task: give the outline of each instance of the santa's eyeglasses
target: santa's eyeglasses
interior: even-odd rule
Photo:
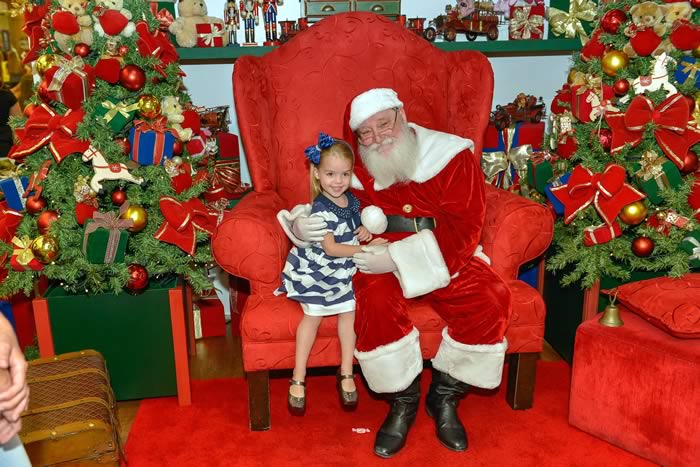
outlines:
[[[376,125],[374,129],[368,128],[364,128],[356,130],[356,135],[358,139],[358,142],[364,146],[371,144],[381,136],[390,134],[395,128],[397,121],[399,108],[394,106],[395,116],[393,120],[389,118],[381,121]]]

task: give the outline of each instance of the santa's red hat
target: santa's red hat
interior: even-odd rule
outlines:
[[[366,120],[377,113],[388,109],[397,108],[402,108],[403,104],[394,90],[387,88],[374,88],[360,94],[353,99],[350,105],[349,127],[354,131]]]

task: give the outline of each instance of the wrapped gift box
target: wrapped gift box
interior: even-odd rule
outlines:
[[[674,163],[664,157],[657,156],[652,160],[646,161],[643,166],[639,164],[635,164],[635,177],[638,185],[655,205],[664,202],[662,192],[679,186],[683,180],[680,172]]]
[[[610,102],[614,97],[614,91],[612,87],[608,85],[601,85],[601,87],[593,88],[586,85],[576,85],[572,87],[572,94],[571,109],[572,113],[580,122],[587,123],[603,116],[606,111],[616,111],[617,109],[612,107]]]
[[[223,37],[224,33],[222,24],[218,23],[199,23],[195,25],[197,37],[196,47],[223,47]]]
[[[85,256],[90,263],[97,264],[122,263],[124,259],[127,243],[129,235],[128,231],[115,228],[108,228],[101,226],[95,226],[95,219],[87,219],[84,224],[82,249]]]
[[[160,126],[152,126],[144,122],[140,122],[129,130],[129,141],[131,145],[130,159],[141,165],[162,165],[165,159],[171,159],[173,154],[173,148],[176,137],[173,130],[167,129]]]
[[[194,311],[194,324],[195,338],[200,338],[222,336],[226,336],[226,325],[224,308],[222,303],[215,297],[213,298],[203,299],[196,303]]]
[[[544,22],[545,8],[543,4],[536,5],[510,6],[509,40],[519,40],[542,39],[544,32]]]
[[[102,118],[112,131],[116,133],[122,130],[133,120],[138,109],[138,104],[134,103],[130,104],[123,102],[116,98],[108,97],[106,101],[104,101],[97,106],[95,110],[95,115]]]
[[[94,69],[90,66],[82,63],[81,57],[74,57],[73,61],[68,62],[64,58],[62,64],[50,68],[45,72],[44,79],[48,86],[48,96],[52,99],[62,103],[74,111],[82,108],[83,104],[92,93],[95,83],[95,76]]]
[[[14,211],[24,211],[26,202],[26,198],[22,197],[28,185],[28,177],[22,176],[20,177],[14,176],[0,181],[0,190],[2,190],[7,206]]]
[[[218,159],[239,159],[240,154],[239,149],[239,143],[238,136],[234,134],[226,132],[221,132],[216,134],[217,141],[219,150],[218,155]]]
[[[558,157],[548,152],[542,152],[540,153],[535,153],[532,158],[527,161],[528,166],[527,173],[529,187],[535,189],[540,193],[545,195],[545,186],[556,176],[561,175],[566,166],[566,162],[562,160],[558,160]]]
[[[487,182],[504,189],[508,189],[521,183],[525,183],[527,171],[527,160],[520,161],[520,151],[536,151],[542,148],[545,126],[544,122],[534,123],[520,122],[499,132],[492,123],[487,127],[484,137],[484,144],[481,164],[487,177]],[[493,164],[497,165],[500,170],[493,174],[497,169],[492,168]],[[515,166],[521,164],[520,168]],[[525,147],[529,145],[529,150]],[[514,160],[519,161],[514,164]]]
[[[674,74],[676,81],[680,84],[684,84],[689,79],[695,80],[695,87],[700,89],[700,78],[697,74],[700,69],[700,64],[695,57],[687,55],[682,58],[678,64]]]
[[[555,213],[559,216],[563,216],[564,212],[564,205],[552,194],[551,189],[555,187],[563,185],[567,183],[570,177],[571,173],[566,173],[556,178],[553,182],[546,185],[545,188],[545,194],[548,200],[551,204]]]
[[[690,264],[689,262],[691,268],[700,268],[700,231],[691,231],[685,236],[680,244],[681,249],[686,252],[690,255]]]

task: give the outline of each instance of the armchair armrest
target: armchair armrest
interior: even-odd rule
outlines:
[[[291,244],[278,223],[275,214],[284,207],[282,200],[277,193],[270,191],[254,192],[247,195],[230,211],[226,213],[212,240],[212,253],[217,263],[230,274],[250,280],[251,294],[271,293],[280,283],[280,276],[287,254],[291,248]]]
[[[553,237],[553,219],[551,214],[545,207],[525,198],[486,184],[486,212],[481,241],[485,252],[491,259],[493,268],[505,279],[515,279],[521,265],[543,254],[549,246]]]

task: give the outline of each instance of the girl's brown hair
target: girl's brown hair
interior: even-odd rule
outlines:
[[[332,146],[321,150],[320,155],[319,164],[310,163],[310,175],[311,197],[312,202],[321,192],[320,180],[314,175],[314,168],[318,168],[324,157],[331,156],[337,156],[350,162],[351,166],[351,171],[354,166],[354,154],[350,145],[346,142],[342,140],[335,140]]]

